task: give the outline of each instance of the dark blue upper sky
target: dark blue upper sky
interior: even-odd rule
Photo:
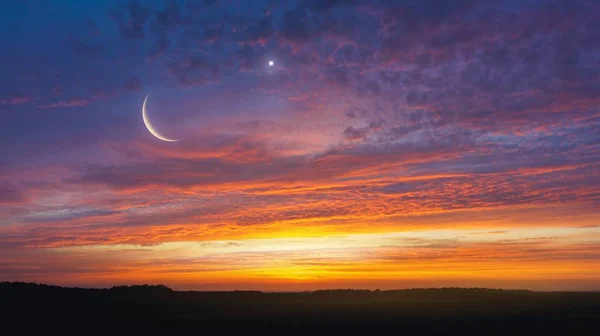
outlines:
[[[43,152],[78,159],[71,152],[95,148],[106,141],[129,142],[147,136],[139,117],[140,102],[147,93],[152,93],[153,117],[166,132],[203,138],[260,131],[265,123],[291,124],[313,130],[320,129],[317,141],[299,144],[304,153],[319,153],[349,140],[354,146],[380,147],[403,138],[423,144],[438,140],[456,148],[484,141],[504,148],[526,143],[543,143],[545,150],[559,152],[577,146],[597,145],[597,98],[600,92],[598,58],[598,4],[593,1],[334,1],[65,1],[30,1],[8,1],[1,15],[0,39],[4,47],[0,57],[2,76],[0,80],[0,142],[3,167],[25,165]],[[258,141],[283,146],[276,137]],[[266,65],[269,60],[276,61],[272,69]]]

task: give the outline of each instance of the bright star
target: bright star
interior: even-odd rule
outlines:
[[[274,61],[270,60],[268,63],[269,67],[275,66],[274,65]]]

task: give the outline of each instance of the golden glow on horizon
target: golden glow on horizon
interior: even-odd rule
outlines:
[[[275,238],[168,242],[147,246],[128,244],[72,246],[46,249],[49,267],[62,267],[73,264],[85,265],[86,274],[55,275],[54,282],[67,283],[73,279],[100,284],[146,282],[176,284],[177,288],[232,289],[247,288],[266,290],[280,288],[312,289],[342,286],[347,287],[390,288],[423,284],[446,286],[450,284],[505,284],[518,288],[519,282],[525,286],[540,286],[539,279],[561,288],[560,282],[577,281],[591,284],[600,274],[593,256],[599,252],[600,227],[555,227],[551,228],[515,228],[499,231],[487,229],[451,229],[339,235],[316,237]]]

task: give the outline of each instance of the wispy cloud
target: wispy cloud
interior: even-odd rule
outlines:
[[[14,105],[23,104],[31,102],[33,98],[29,96],[11,96],[7,98],[0,99],[0,105]]]
[[[43,109],[55,108],[72,107],[79,107],[84,106],[89,104],[89,101],[84,99],[79,99],[77,98],[72,100],[55,102],[49,104],[41,105],[37,105],[38,108]]]

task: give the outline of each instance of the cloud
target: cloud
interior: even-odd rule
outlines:
[[[162,31],[166,29],[172,29],[176,27],[183,22],[183,17],[180,10],[179,6],[176,0],[169,0],[165,2],[165,7],[163,10],[156,13],[155,26],[158,31]]]
[[[344,131],[344,136],[349,140],[361,140],[365,138],[368,132],[368,128],[355,128],[351,126]]]
[[[221,66],[216,59],[210,58],[204,55],[195,55],[190,57],[172,62],[167,69],[170,75],[174,77],[179,84],[189,86],[198,85],[202,85],[215,82],[221,80]]]
[[[357,128],[351,126],[346,129],[343,134],[347,140],[365,140],[370,133],[379,131],[383,127],[383,123],[380,121],[371,121],[368,126]]]
[[[41,109],[55,108],[72,107],[78,107],[85,106],[89,104],[89,100],[76,98],[71,100],[65,101],[61,101],[43,105],[38,105],[37,107]]]
[[[22,96],[12,96],[2,99],[0,99],[0,105],[16,105],[28,103],[32,101],[33,99],[32,97],[28,96],[20,95]]]
[[[319,12],[327,12],[333,10],[337,6],[343,5],[350,6],[357,2],[353,0],[348,1],[332,0],[326,0],[322,1],[316,0],[310,0],[302,2],[302,5],[311,10]]]
[[[281,33],[282,37],[286,39],[291,41],[302,42],[309,40],[313,35],[312,27],[312,23],[309,19],[308,14],[300,9],[286,11],[282,16],[282,22]]]
[[[22,202],[26,199],[26,195],[23,189],[19,188],[12,183],[8,181],[4,181],[0,180],[0,204],[18,203]]]
[[[119,10],[111,10],[109,13],[111,17],[118,25],[120,35],[127,40],[139,40],[146,37],[145,27],[150,15],[150,10],[141,4],[136,0],[130,0],[127,4],[125,10],[117,9]]]
[[[276,31],[273,25],[273,16],[267,15],[259,20],[249,27],[238,34],[238,39],[243,42],[258,42],[262,41],[264,42],[274,35]],[[215,30],[209,35],[215,36]]]

